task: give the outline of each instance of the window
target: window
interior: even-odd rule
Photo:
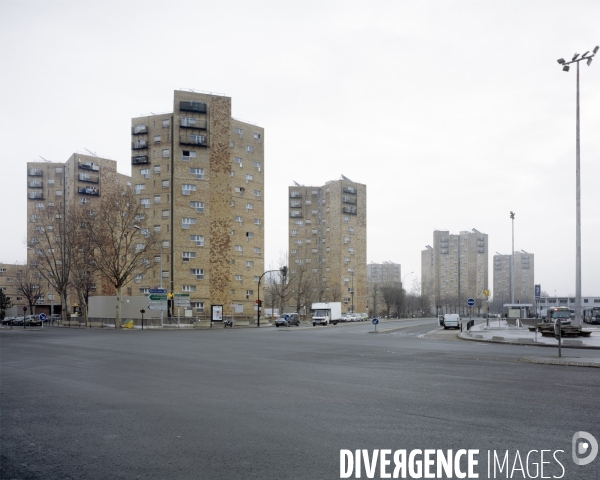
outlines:
[[[196,118],[192,117],[182,117],[181,120],[181,126],[186,127],[191,127],[196,125]]]
[[[186,150],[182,151],[182,160],[185,161],[189,161],[196,158],[196,151],[184,151]]]
[[[182,252],[182,260],[185,262],[189,262],[190,259],[196,258],[196,253],[194,252]]]
[[[253,135],[254,139],[260,140],[261,139],[261,135],[258,133],[254,133]]]
[[[257,218],[254,219],[254,224],[257,225],[261,225],[261,219]]]
[[[196,185],[190,184],[183,184],[182,187],[182,191],[183,195],[190,195],[190,192],[195,191],[196,191]]]
[[[161,203],[161,196],[159,195],[154,195],[154,203],[156,203],[154,204]]]
[[[354,255],[354,249],[353,247],[349,247],[348,250],[348,252],[352,255]]]
[[[203,280],[204,278],[204,270],[202,269],[190,269],[190,273],[195,276],[197,280]]]
[[[145,184],[136,184],[135,187],[135,192],[136,194],[140,194],[142,190],[146,189],[145,188]]]
[[[251,203],[247,203],[246,208],[246,210],[250,210],[254,208],[253,204]]]
[[[182,228],[187,229],[191,228],[190,227],[190,225],[192,225],[196,224],[196,220],[195,218],[185,217],[183,218],[182,219]]]
[[[204,213],[204,202],[195,201],[191,201],[190,203],[190,207],[196,209],[196,212],[199,213]]]
[[[62,196],[62,190],[56,190],[55,193],[56,196]]]
[[[51,178],[49,179],[48,180],[48,184],[50,185],[54,185],[55,183],[55,179]]]
[[[349,226],[348,229],[348,230],[350,234],[354,234],[355,232],[354,227]]]
[[[246,147],[246,151],[248,152],[252,152],[254,151],[254,147],[249,145]]]
[[[190,302],[191,307],[196,309],[196,312],[199,313],[204,313],[204,302]]]
[[[301,220],[296,220],[295,223],[296,225],[301,226],[303,225],[303,221]]]
[[[241,253],[239,254],[243,253],[243,247],[240,245],[236,245],[235,247],[235,251],[237,251]]]
[[[148,198],[144,198],[140,200],[140,203],[146,208],[150,208],[150,199]]]
[[[62,167],[58,167],[55,169],[55,173],[58,174],[62,174]]]
[[[162,120],[162,127],[165,128],[169,127],[170,125],[170,120],[168,119],[164,119],[166,120]]]
[[[233,200],[230,201],[230,206],[233,206],[231,207],[235,206],[235,201]]]
[[[246,237],[249,238],[254,238],[254,233],[252,232],[246,232]]]
[[[145,248],[145,244],[141,243],[139,243],[135,245],[135,253],[138,253],[144,250]]]
[[[349,221],[349,216],[344,216],[343,219],[344,223],[348,223]]]
[[[161,167],[160,165],[156,165],[153,167],[154,173],[159,174],[161,173]]]
[[[292,230],[291,232],[291,236],[295,236],[298,235],[299,231],[297,230]]]
[[[153,140],[154,138],[154,143],[160,143],[161,141],[161,135],[154,135]]]
[[[344,243],[346,244],[350,242],[350,237],[345,236],[344,239]]]
[[[192,134],[190,134],[189,137],[191,143],[201,145],[206,145],[206,137],[202,135]]]
[[[162,248],[169,248],[169,241],[167,240],[163,240],[162,243]]]
[[[246,179],[247,183],[249,181],[253,181],[253,175],[249,174],[246,174]]]
[[[43,203],[37,203],[36,202],[35,207],[41,210],[43,210],[45,208],[45,204]]]
[[[169,210],[162,210],[162,218],[168,218],[169,216]]]
[[[197,176],[195,177],[199,180],[203,180],[204,178],[204,169],[202,168],[191,168],[190,171],[191,174]]]
[[[241,168],[243,165],[242,158],[239,157],[235,157],[234,162],[240,165]]]
[[[200,246],[198,247],[204,246],[204,236],[196,235],[191,235],[190,238],[191,241],[196,243],[196,246]]]
[[[261,169],[261,162],[254,162],[254,166],[260,173]]]
[[[182,291],[185,292],[194,292],[196,291],[196,287],[193,285],[182,285]]]
[[[246,263],[246,267],[252,267],[254,266],[254,262],[252,261],[247,261]]]
[[[296,255],[298,252],[298,250],[296,249],[292,249],[291,251],[292,255]]]
[[[242,224],[242,216],[235,216],[235,221],[241,224],[240,225]]]
[[[260,256],[261,252],[261,248],[259,247],[254,247],[254,253],[259,254]]]
[[[243,279],[242,275],[235,275],[235,280],[242,282],[243,280]]]
[[[162,187],[165,188],[169,188],[169,180],[163,180],[162,183]]]
[[[163,149],[162,152],[162,157],[165,158],[169,158],[170,154],[170,153],[169,149]]]
[[[242,129],[240,128],[235,128],[235,132],[241,139],[243,135]]]
[[[235,147],[235,143],[234,141],[230,141],[230,146],[231,148]]]

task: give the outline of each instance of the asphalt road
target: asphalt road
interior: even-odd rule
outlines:
[[[340,449],[379,449],[479,449],[478,478],[488,478],[487,452],[508,453],[511,467],[518,451],[524,467],[529,450],[563,450],[557,454],[566,479],[600,479],[600,458],[586,466],[576,466],[571,459],[571,439],[576,431],[588,431],[600,441],[600,375],[597,369],[518,363],[520,357],[537,355],[536,347],[499,345],[457,340],[456,332],[440,330],[423,337],[437,327],[434,319],[383,322],[377,329],[390,332],[374,334],[370,323],[317,327],[307,326],[284,328],[264,327],[184,331],[56,329],[0,331],[0,479],[340,479]],[[561,475],[561,466],[546,452],[544,476]],[[539,453],[530,455],[530,473],[534,474],[532,464]],[[512,478],[529,478],[517,470]]]

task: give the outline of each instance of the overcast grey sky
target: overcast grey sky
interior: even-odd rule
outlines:
[[[44,159],[65,162],[73,152],[89,150],[118,161],[120,172],[130,174],[130,119],[138,115],[171,111],[173,90],[189,88],[222,93],[232,97],[234,117],[265,127],[266,266],[276,266],[287,245],[287,187],[295,182],[316,186],[344,175],[368,186],[368,261],[400,263],[408,285],[420,274],[420,251],[431,242],[433,229],[447,229],[454,233],[475,228],[489,235],[490,257],[489,281],[492,288],[492,255],[497,251],[508,255],[511,249],[510,210],[515,211],[515,249],[535,253],[535,282],[550,294],[575,294],[575,70],[564,74],[555,59],[591,50],[600,43],[600,1],[536,1],[240,1],[16,1],[0,1],[2,175],[0,192],[3,215],[0,262],[25,261],[26,228],[26,162]],[[581,66],[582,249],[583,295],[600,294],[600,53],[590,67]]]

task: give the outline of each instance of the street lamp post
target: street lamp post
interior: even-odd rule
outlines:
[[[569,64],[576,63],[577,67],[576,84],[576,290],[575,325],[581,325],[581,208],[580,175],[580,113],[579,90],[579,62],[585,59],[588,66],[591,64],[593,58],[600,48],[597,45],[593,50],[592,54],[588,51],[580,57],[579,54],[575,54],[571,61],[567,62],[562,58],[556,61],[563,66],[563,71],[569,72]]]
[[[510,280],[511,286],[511,304],[514,304],[514,223],[515,213],[511,211],[510,213],[510,217],[512,222],[512,239],[511,262],[511,282]]]
[[[266,273],[274,272],[279,271],[283,276],[285,282],[285,278],[287,275],[288,269],[286,265],[281,268],[282,269],[265,271],[259,278],[258,282],[257,299],[256,304],[257,302],[257,327],[260,327],[260,315],[261,311],[260,290],[260,284],[263,277]]]
[[[415,271],[411,272],[410,272],[406,274],[402,277],[401,288],[401,290],[404,290],[404,279],[409,275],[413,274],[414,272]],[[407,308],[405,307],[404,307],[405,309]]]
[[[351,293],[352,300],[351,313],[354,313],[355,308],[354,303],[354,286],[353,282],[354,276],[354,272],[355,268],[366,265],[368,264],[365,262],[352,267],[351,276],[352,280]]]

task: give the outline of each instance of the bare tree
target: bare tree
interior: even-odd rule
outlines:
[[[312,279],[309,274],[307,267],[304,265],[298,267],[293,277],[293,282],[291,298],[293,298],[296,304],[296,313],[300,314],[301,308],[309,302],[312,291]]]
[[[33,308],[44,295],[41,284],[42,278],[41,273],[29,267],[25,267],[16,274],[16,292],[21,295],[26,299],[29,306],[29,310],[30,314],[33,314]]]
[[[130,187],[121,192],[112,192],[102,197],[100,207],[95,215],[90,215],[85,222],[88,241],[93,250],[93,259],[98,270],[116,290],[117,297],[116,302],[115,322],[116,328],[121,328],[121,313],[122,289],[137,275],[143,276],[147,270],[151,268],[151,259],[155,253],[155,246],[143,232],[144,210]]]
[[[35,235],[30,237],[30,247],[35,253],[32,265],[37,271],[49,284],[53,290],[60,298],[63,321],[66,321],[67,307],[67,293],[71,278],[71,269],[74,246],[72,231],[74,217],[71,212],[65,215],[49,208],[32,216],[31,221],[35,223]]]
[[[381,297],[386,307],[386,316],[390,318],[390,311],[392,306],[396,306],[399,299],[402,295],[402,288],[392,283],[387,284],[381,285],[380,289]]]

